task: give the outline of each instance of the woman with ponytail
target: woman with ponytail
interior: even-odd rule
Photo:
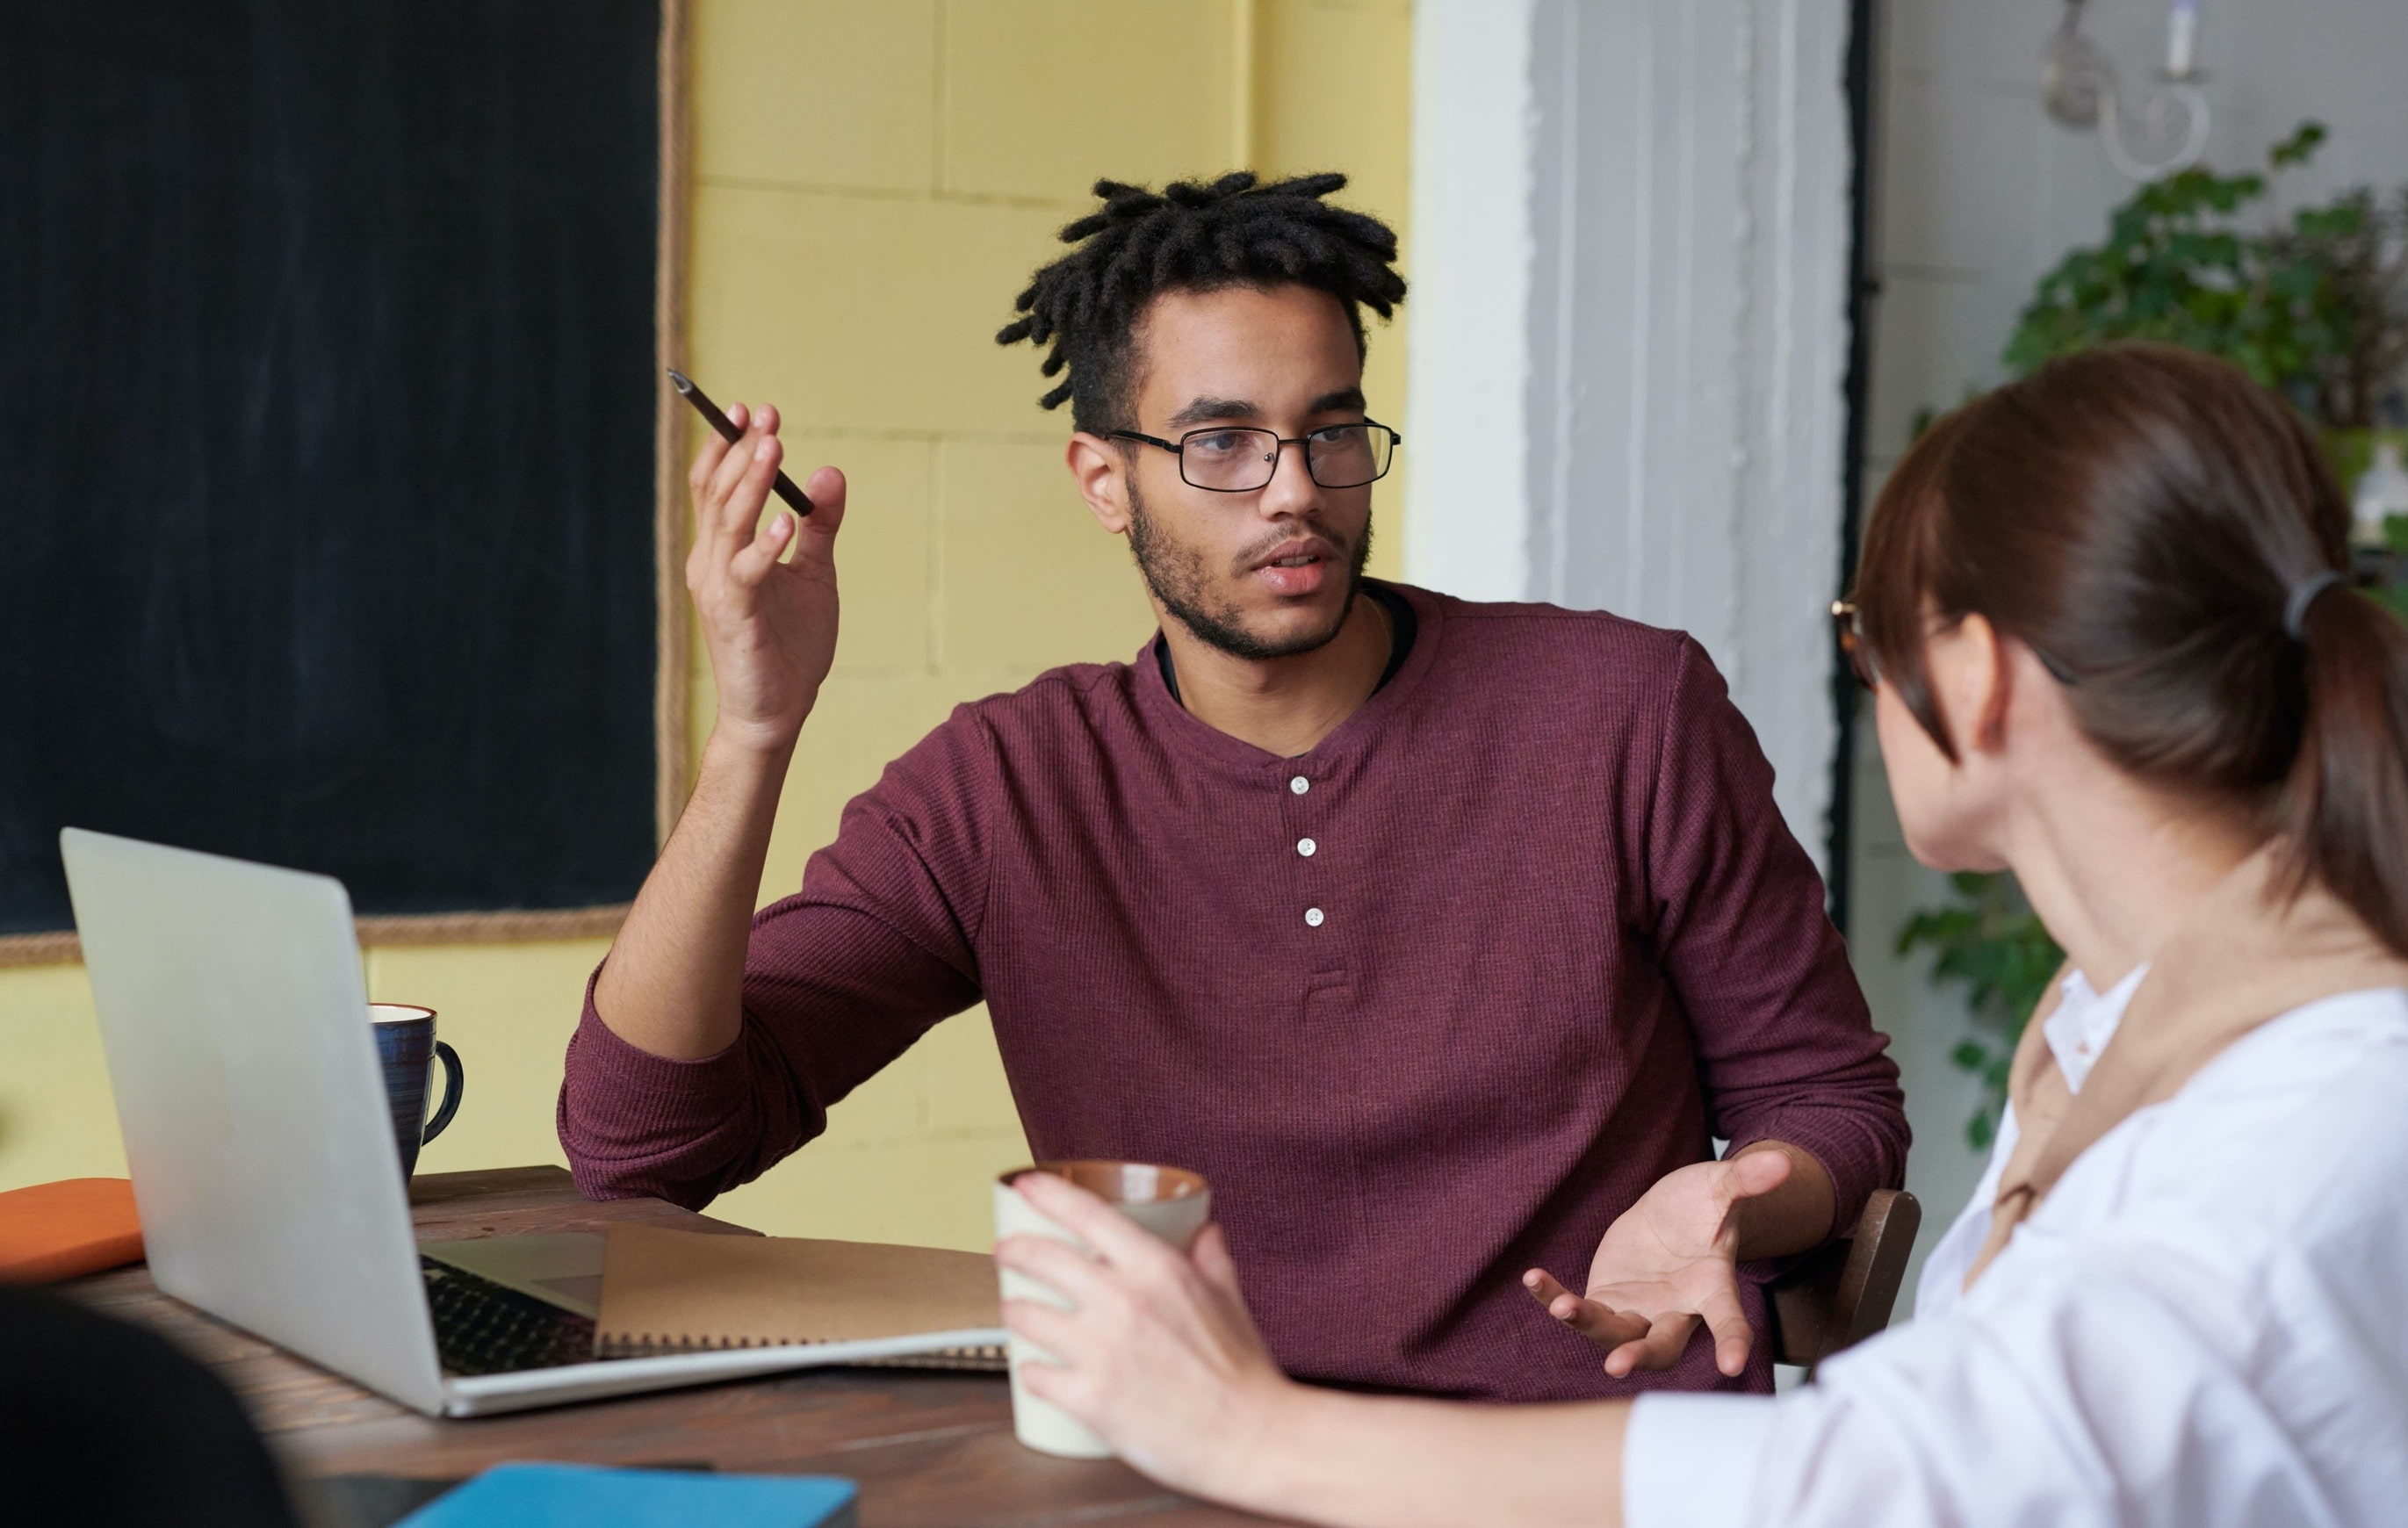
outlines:
[[[1178,1487],[1283,1516],[1333,1523],[1956,1524],[2372,1525],[2408,1521],[2408,632],[2347,587],[2349,511],[2307,428],[2234,367],[2162,346],[2114,346],[2059,360],[1945,418],[1910,450],[1875,504],[1842,639],[1869,687],[1900,823],[1916,858],[1940,869],[2012,870],[2070,961],[2014,1058],[2008,1111],[1985,1181],[1926,1264],[1914,1321],[1832,1359],[1810,1385],[1781,1398],[1673,1394],[1541,1408],[1479,1408],[1315,1392],[1283,1379],[1255,1340],[1218,1237],[1182,1258],[1057,1180],[1023,1178],[1032,1201],[1084,1235],[1098,1256],[1015,1239],[998,1256],[1063,1291],[1075,1310],[1012,1305],[1006,1319],[1061,1362],[1025,1379],[1086,1420],[1138,1466]],[[1529,1285],[1566,1328],[1530,1341],[1619,1331],[1619,1319],[1533,1273]]]

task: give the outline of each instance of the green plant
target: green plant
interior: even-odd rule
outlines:
[[[2267,172],[2226,176],[2201,166],[2144,185],[2111,216],[2108,238],[2098,246],[2073,250],[2042,278],[2003,353],[2007,370],[2020,376],[2055,355],[2115,339],[2148,338],[2223,356],[2244,368],[2259,382],[2312,403],[2325,381],[2349,376],[2358,350],[2382,337],[2387,317],[2378,281],[2381,242],[2371,193],[2352,193],[2328,206],[2300,208],[2286,225],[2270,214],[2260,229],[2244,227],[2241,215],[2269,198],[2277,176],[2312,159],[2327,130],[2310,121],[2271,150]]]
[[[2384,519],[2384,550],[2389,554],[2396,576],[2370,593],[2404,622],[2408,622],[2408,582],[2396,575],[2398,570],[2408,565],[2408,516],[2389,515]]]
[[[2146,338],[2185,346],[2229,359],[2331,428],[2371,425],[2408,360],[2408,190],[2388,203],[2362,188],[2280,219],[2270,205],[2280,175],[2309,161],[2327,136],[2324,126],[2308,121],[2271,150],[2265,172],[2226,176],[2198,167],[2143,186],[2112,214],[2106,241],[2070,252],[2041,279],[2002,355],[2006,370],[2020,377],[2053,356],[2117,339]],[[1934,951],[1934,980],[1964,983],[1973,1032],[1951,1051],[1954,1064],[1983,1078],[1984,1098],[1965,1128],[1969,1144],[1985,1150],[1993,1141],[2014,1046],[2063,955],[2007,875],[1953,876],[1956,904],[1914,913],[1898,935],[1898,952]],[[2386,592],[2393,607],[2408,617],[2408,594],[2396,582]],[[2408,557],[2408,521],[2394,528],[2394,549]]]
[[[2332,430],[2369,430],[2378,425],[2408,364],[2408,186],[2385,198],[2363,187],[2347,191],[2328,207],[2300,211],[2291,231],[2272,238],[2279,259],[2312,264],[2318,273],[2319,306],[2337,343],[2309,364],[2310,413]]]

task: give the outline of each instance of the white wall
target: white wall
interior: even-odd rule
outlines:
[[[1422,0],[1415,13],[1415,321],[1410,383],[1414,464],[1406,525],[1407,576],[1472,597],[1541,599],[1690,630],[1714,656],[1773,762],[1778,801],[1793,832],[1819,856],[1826,840],[1833,726],[1826,607],[1839,581],[1849,174],[1843,70],[1848,37],[1846,0]]]
[[[2102,236],[2108,210],[2134,189],[2110,167],[2096,137],[2074,135],[2044,117],[2040,102],[2041,50],[2062,8],[2034,0],[1888,0],[1881,7],[1875,143],[1874,263],[1882,292],[1874,306],[1868,483],[1876,485],[1909,440],[1914,414],[2001,378],[1997,358],[2033,284],[2069,248]],[[2207,162],[2224,169],[2262,164],[2264,150],[2306,117],[2325,121],[2334,135],[2296,186],[2295,199],[2358,181],[2408,182],[2408,0],[2203,0],[2199,49],[2215,123]],[[1942,899],[1942,881],[1913,864],[1899,842],[1869,726],[1859,727],[1852,944],[1877,1021],[1895,1035],[1915,1135],[1909,1182],[1926,1207],[1925,1246],[1967,1197],[1980,1166],[1962,1138],[1975,1092],[1945,1057],[1965,1028],[1960,1007],[1888,952],[1897,929],[1913,907]],[[2087,27],[2114,58],[2128,92],[2163,59],[2165,0],[2091,0]]]

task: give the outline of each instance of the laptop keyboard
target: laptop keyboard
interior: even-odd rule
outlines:
[[[594,1321],[462,1269],[422,1257],[422,1266],[441,1366],[447,1373],[466,1377],[551,1367],[595,1360]]]

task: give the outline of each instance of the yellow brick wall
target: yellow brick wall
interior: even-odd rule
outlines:
[[[1099,176],[1155,181],[1250,161],[1266,174],[1338,167],[1355,177],[1348,199],[1403,226],[1408,179],[1410,0],[693,0],[694,210],[690,300],[692,367],[715,397],[779,403],[796,467],[838,464],[853,484],[840,553],[846,611],[837,664],[796,758],[764,881],[764,902],[790,890],[850,797],[961,700],[1008,688],[1059,662],[1127,657],[1152,624],[1123,545],[1094,527],[1060,464],[1067,420],[1038,409],[1037,352],[991,343],[1015,295]],[[982,1246],[989,1235],[984,1180],[1025,1151],[982,1011],[947,1022],[834,1112],[828,1135],[718,1207],[728,1217],[777,1232]],[[370,950],[366,959],[372,997],[434,1006],[469,1068],[470,1092],[456,1122],[421,1159],[425,1171],[560,1160],[551,1118],[561,1049],[600,941],[535,946]],[[0,1186],[124,1169],[81,970],[0,971]],[[1368,389],[1380,417],[1401,422],[1403,322],[1374,333]],[[1374,568],[1394,574],[1399,549],[1392,482]],[[698,644],[694,739],[708,735],[712,695]]]

